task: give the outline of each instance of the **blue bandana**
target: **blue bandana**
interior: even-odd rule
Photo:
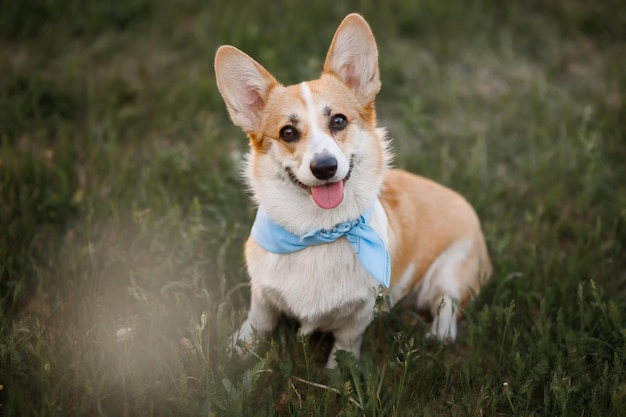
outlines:
[[[369,224],[371,210],[362,215],[358,219],[341,223],[329,230],[320,229],[311,231],[301,236],[294,234],[272,221],[263,210],[259,208],[251,231],[251,235],[255,242],[270,253],[283,254],[295,252],[310,246],[331,243],[343,236],[350,242],[360,262],[370,275],[380,283],[388,288],[390,283],[390,259],[389,254],[382,239],[378,234]]]

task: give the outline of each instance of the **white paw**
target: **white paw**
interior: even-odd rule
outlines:
[[[243,358],[246,358],[250,356],[250,352],[256,347],[258,339],[252,327],[245,321],[244,324],[233,335],[227,348],[228,352],[230,356],[236,355]]]
[[[434,318],[429,332],[427,335],[428,338],[433,338],[445,343],[448,342],[452,342],[456,339],[457,333],[457,319],[456,315],[457,307],[456,308],[457,303],[446,296],[439,304],[434,314]]]
[[[445,344],[454,342],[456,335],[453,335],[452,332],[440,332],[434,331],[431,329],[425,336],[427,339],[436,340],[440,342]]]

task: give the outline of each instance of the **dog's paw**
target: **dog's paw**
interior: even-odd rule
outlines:
[[[233,334],[227,347],[227,350],[230,357],[237,356],[243,359],[248,359],[257,345],[258,338],[256,333],[252,327],[245,322],[240,329]]]
[[[445,345],[449,344],[454,342],[455,340],[451,335],[447,334],[440,334],[436,332],[430,331],[424,336],[429,340],[435,342],[441,343]]]
[[[432,324],[430,331],[426,335],[427,339],[435,340],[442,343],[447,344],[454,342],[456,340],[457,332],[457,322],[456,317],[453,316],[450,320],[444,321],[435,319]]]
[[[230,358],[237,357],[243,359],[247,359],[251,356],[251,352],[255,346],[253,343],[247,343],[243,340],[233,337],[230,342],[227,348],[227,352]]]

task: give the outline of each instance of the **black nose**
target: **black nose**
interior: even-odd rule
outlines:
[[[337,170],[337,162],[336,158],[330,155],[324,155],[314,159],[310,164],[311,171],[316,178],[321,180],[325,180],[329,179],[334,176]]]

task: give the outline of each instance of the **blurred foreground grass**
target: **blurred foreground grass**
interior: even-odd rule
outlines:
[[[270,3],[130,0],[105,2],[94,1],[0,0],[0,416],[79,416],[191,415],[259,416],[282,415],[626,416],[626,186],[626,70],[626,9],[616,0],[594,3],[577,0],[525,2],[402,0],[374,3],[319,1],[306,5],[288,0]],[[474,204],[483,221],[497,272],[467,315],[458,344],[443,347],[424,340],[425,324],[410,312],[395,311],[379,316],[368,331],[360,364],[344,357],[340,372],[328,374],[322,369],[329,337],[298,339],[291,323],[284,323],[256,357],[246,362],[228,360],[224,350],[227,337],[241,321],[249,298],[241,251],[254,211],[239,180],[239,166],[247,145],[242,133],[230,123],[214,83],[213,54],[219,44],[230,43],[248,52],[286,84],[317,77],[336,25],[352,10],[362,13],[372,26],[379,45],[383,89],[378,102],[380,124],[389,128],[395,141],[396,164],[439,181],[461,192]]]

